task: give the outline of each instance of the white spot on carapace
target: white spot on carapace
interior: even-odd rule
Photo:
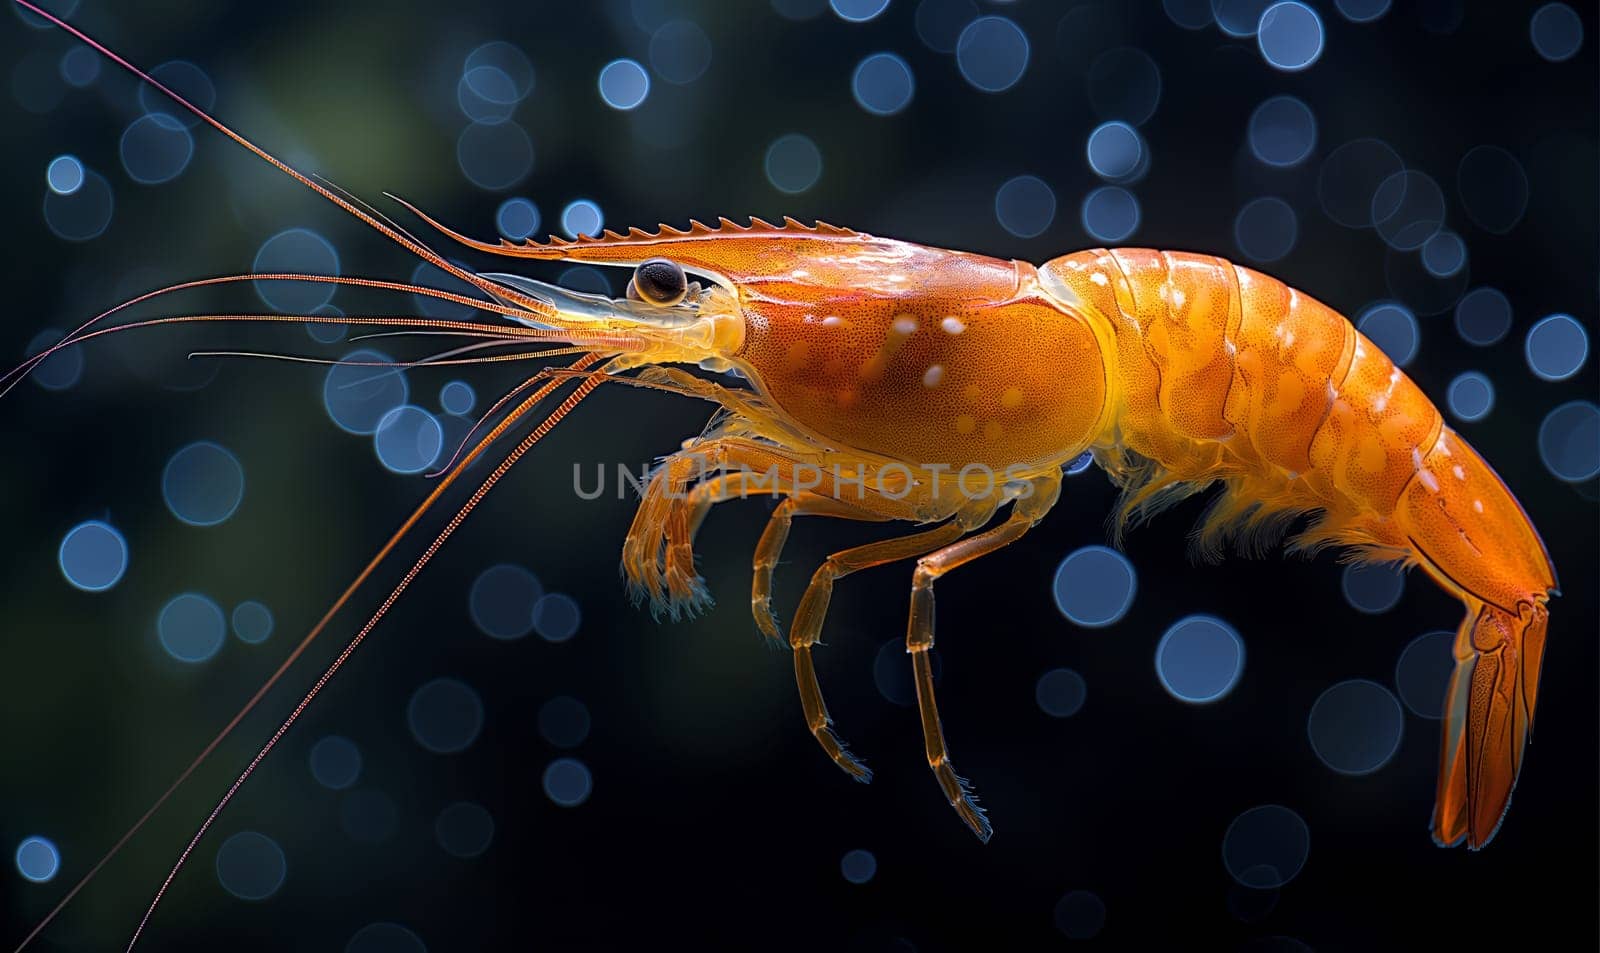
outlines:
[[[1355,346],[1353,354],[1355,359],[1364,359],[1366,356],[1366,352],[1363,345],[1358,341]]]
[[[1453,465],[1452,472],[1457,479],[1464,482],[1466,479],[1466,475],[1464,469],[1461,465]]]
[[[804,269],[797,269],[791,272],[791,277],[798,279],[809,277],[809,272]]]
[[[922,382],[925,387],[932,388],[937,387],[942,381],[944,374],[944,366],[936,364],[927,368],[922,378]]]
[[[826,327],[836,327],[843,324],[843,319],[839,316],[835,315],[831,315],[823,318],[821,322],[821,326]]]
[[[1237,346],[1231,341],[1225,341],[1224,344],[1226,352],[1230,357],[1237,355]]]
[[[902,274],[895,273],[886,276],[888,281],[892,283],[904,283],[908,278]]]
[[[1388,394],[1386,393],[1377,397],[1373,404],[1373,409],[1375,413],[1381,413],[1386,409],[1388,400]]]
[[[896,333],[904,336],[908,336],[914,333],[917,328],[917,322],[914,318],[907,316],[902,316],[895,319],[892,324],[892,330]]]
[[[1438,481],[1431,471],[1424,466],[1423,459],[1419,449],[1414,447],[1411,452],[1413,464],[1419,478],[1423,484],[1430,492],[1437,493],[1440,489]]]
[[[1475,512],[1480,514],[1484,512],[1484,507],[1481,500],[1475,499],[1473,502],[1473,508]]]
[[[1109,279],[1105,273],[1100,271],[1096,271],[1090,275],[1090,280],[1099,285],[1104,286],[1109,286]]]
[[[1293,346],[1295,341],[1295,336],[1293,330],[1289,330],[1286,334],[1283,340],[1284,347],[1288,348]]]
[[[1172,295],[1172,300],[1173,304],[1176,308],[1181,309],[1185,306],[1186,300],[1186,295],[1180,288],[1173,288]]]
[[[941,326],[944,331],[952,335],[958,335],[964,332],[966,328],[965,323],[955,316],[948,316],[942,319]]]

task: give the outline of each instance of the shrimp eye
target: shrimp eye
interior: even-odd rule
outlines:
[[[673,261],[662,258],[655,258],[644,262],[638,266],[630,283],[630,289],[637,298],[646,303],[662,307],[674,305],[681,301],[687,293],[687,279],[681,267]]]

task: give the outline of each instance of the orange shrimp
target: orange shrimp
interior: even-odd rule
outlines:
[[[1037,266],[794,221],[734,223],[521,244],[476,242],[411,209],[449,238],[482,253],[633,268],[626,298],[579,294],[521,276],[460,269],[400,229],[282,163],[50,13],[16,0],[115,60],[254,153],[409,250],[474,286],[474,306],[515,319],[514,325],[375,317],[323,320],[437,330],[515,348],[513,359],[581,353],[570,368],[539,370],[501,402],[512,409],[470,447],[266,683],[111,852],[115,853],[261,698],[471,463],[571,381],[571,393],[494,468],[222,797],[169,873],[133,939],[218,813],[453,532],[502,476],[601,382],[618,382],[706,399],[721,408],[711,427],[667,458],[651,478],[622,550],[627,582],[660,612],[694,612],[706,595],[692,558],[695,533],[715,503],[757,493],[781,498],[755,550],[751,608],[760,631],[789,645],[807,728],[845,772],[865,782],[872,775],[836,735],[811,661],[836,580],[860,569],[913,559],[907,635],[927,763],[959,817],[984,841],[993,828],[953,766],[942,732],[929,656],[935,638],[934,587],[943,575],[1020,539],[1057,503],[1064,466],[1087,450],[1124,490],[1116,530],[1217,482],[1222,490],[1199,530],[1204,551],[1232,538],[1261,546],[1303,514],[1314,518],[1290,548],[1347,547],[1357,559],[1417,565],[1465,606],[1447,704],[1433,835],[1437,843],[1481,848],[1493,838],[1511,798],[1532,716],[1555,576],[1539,536],[1508,489],[1385,355],[1333,310],[1269,277],[1210,256],[1136,249],[1082,251]],[[913,523],[912,533],[835,552],[814,573],[786,633],[771,610],[771,581],[794,516]],[[298,316],[203,315],[82,329],[17,369],[23,374],[58,348],[126,328],[187,321],[307,321]],[[668,364],[737,372],[749,387],[713,382]],[[346,279],[379,287],[443,295],[394,283]],[[100,867],[98,863],[61,901],[64,906]]]

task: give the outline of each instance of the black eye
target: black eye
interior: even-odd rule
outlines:
[[[687,291],[687,279],[681,267],[668,259],[659,258],[649,260],[638,266],[629,284],[639,299],[652,305],[663,306],[675,305],[683,299]]]

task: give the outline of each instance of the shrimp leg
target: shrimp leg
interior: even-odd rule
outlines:
[[[832,730],[832,721],[825,704],[811,655],[811,646],[817,643],[835,580],[853,572],[918,556],[947,545],[967,530],[959,521],[952,520],[932,529],[903,537],[873,542],[834,553],[816,570],[801,600],[790,632],[789,643],[793,652],[796,680],[808,728],[827,753],[846,773],[863,782],[871,781],[871,771],[850,753]],[[764,592],[753,596],[759,621],[767,600]],[[784,514],[782,536],[787,534],[788,514]],[[779,524],[779,514],[774,514],[769,530]],[[770,552],[770,562],[776,563],[777,551]],[[800,509],[798,504],[793,513],[816,511]],[[769,564],[765,571],[769,584],[771,571]],[[758,571],[762,568],[758,551]],[[767,625],[773,625],[769,613]],[[771,635],[777,638],[775,625]]]
[[[758,628],[763,635],[779,643],[784,642],[771,609],[771,592],[773,572],[779,561],[790,530],[793,517],[799,515],[817,515],[864,521],[884,521],[892,517],[861,509],[821,495],[807,493],[788,497],[779,504],[770,517],[756,547],[753,563],[752,594],[752,612]]]
[[[1060,496],[1060,473],[1056,472],[1033,478],[1030,497],[1016,499],[1010,517],[999,526],[952,544],[919,559],[914,575],[907,635],[907,651],[912,657],[917,696],[928,763],[952,806],[981,841],[988,842],[993,828],[975,801],[967,783],[956,774],[951,763],[936,704],[929,653],[934,643],[934,582],[949,571],[998,550],[1020,538],[1046,514]],[[965,510],[956,519],[966,521],[977,518]]]

